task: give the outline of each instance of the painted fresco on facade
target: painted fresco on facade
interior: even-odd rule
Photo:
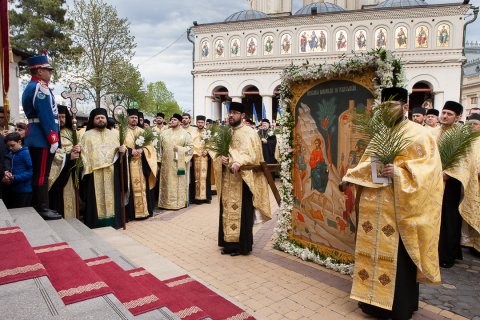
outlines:
[[[224,58],[225,56],[225,45],[223,40],[217,40],[215,43],[215,58]]]
[[[203,41],[201,45],[201,58],[203,59],[207,59],[209,56],[209,42],[207,41]]]
[[[415,47],[418,48],[428,48],[428,41],[429,31],[428,27],[424,26],[420,26],[416,28],[415,43]]]
[[[352,81],[340,80],[330,80],[311,87],[304,95],[299,98],[295,108],[295,123],[294,144],[295,148],[293,181],[294,187],[294,205],[292,213],[292,234],[293,240],[339,252],[343,254],[353,254],[356,226],[354,190],[351,186],[343,193],[339,190],[338,185],[348,168],[353,168],[358,163],[363,152],[366,147],[366,140],[353,128],[353,119],[356,112],[360,112],[371,106],[374,100],[372,92],[366,88]]]
[[[292,52],[292,39],[291,35],[287,34],[283,34],[281,38],[281,54],[291,54]]]
[[[328,50],[327,45],[328,35],[327,31],[323,30],[311,30],[307,31],[303,31],[301,34],[299,44],[300,44],[299,51],[301,53],[321,52],[325,52]]]
[[[447,47],[449,46],[450,34],[450,28],[448,25],[444,24],[443,24],[439,26],[437,30],[437,47]]]
[[[231,40],[230,45],[230,49],[231,57],[240,57],[240,39],[236,38],[235,38]]]
[[[358,51],[367,50],[367,34],[366,30],[362,29],[355,31],[355,50]]]
[[[406,49],[408,46],[408,30],[406,27],[402,26],[397,28],[396,27],[395,36],[395,49]]]
[[[375,47],[376,49],[383,48],[383,49],[387,47],[387,30],[384,28],[380,28],[375,31]]]
[[[347,33],[345,30],[341,30],[336,32],[336,50],[339,51],[347,51],[347,46],[348,42]]]
[[[274,44],[273,36],[267,36],[264,40],[264,55],[271,55],[273,54]]]
[[[255,56],[257,55],[258,43],[256,38],[254,37],[249,37],[247,40],[246,45],[247,43],[246,51],[246,55],[249,56]]]

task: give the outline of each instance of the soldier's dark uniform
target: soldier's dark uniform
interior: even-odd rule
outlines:
[[[48,87],[48,83],[34,76],[33,76],[24,91],[22,97],[22,102],[24,111],[29,123],[25,135],[25,144],[28,146],[33,166],[33,174],[32,183],[33,197],[32,202],[34,207],[41,216],[45,219],[60,219],[61,217],[57,212],[48,208],[48,179],[54,154],[56,149],[59,145],[59,129],[58,112],[53,93]],[[50,65],[46,56],[34,56],[27,60],[30,71],[37,68],[48,69],[53,69]]]

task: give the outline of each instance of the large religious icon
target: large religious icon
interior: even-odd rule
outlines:
[[[377,49],[382,48],[386,48],[387,44],[387,30],[384,28],[380,28],[375,31],[375,48]]]
[[[273,45],[274,41],[272,36],[267,36],[264,40],[264,55],[272,55],[273,53]]]
[[[307,33],[305,30],[301,35],[299,39],[299,52],[304,53],[308,52],[307,51],[308,39]]]
[[[406,27],[402,26],[397,28],[396,27],[395,36],[395,49],[406,49],[408,45],[408,30]]]
[[[247,46],[246,50],[247,56],[256,56],[257,54],[257,47],[258,49],[257,39],[254,37],[249,37],[246,42]]]
[[[355,50],[359,51],[366,50],[367,50],[367,34],[366,30],[362,29],[355,31]]]
[[[205,40],[206,41],[202,41],[201,46],[201,59],[207,59],[209,56],[209,42]]]
[[[294,202],[292,213],[292,226],[291,239],[308,247],[313,246],[321,253],[342,261],[349,262],[353,261],[356,227],[355,202],[355,186],[350,186],[342,193],[337,186],[348,169],[356,166],[367,145],[367,141],[354,127],[354,114],[370,109],[374,102],[373,87],[370,80],[373,75],[365,74],[356,79],[321,80],[312,85],[300,84],[293,88],[295,95],[293,102],[295,109],[293,185]]]
[[[347,49],[347,32],[343,30],[339,30],[341,31],[337,31],[336,36],[336,51],[346,51]]]
[[[415,47],[418,48],[428,48],[428,41],[429,31],[428,27],[424,26],[420,26],[416,28],[415,43]]]
[[[240,39],[236,38],[235,38],[231,40],[230,45],[230,49],[231,57],[240,57]]]
[[[224,58],[225,56],[225,48],[224,41],[220,39],[215,42],[215,58]]]
[[[283,34],[281,38],[281,54],[291,54],[292,45],[291,41],[292,39],[291,35],[287,34]]]
[[[442,24],[442,25],[438,27],[437,32],[437,47],[448,47],[449,45],[450,29],[449,25]]]

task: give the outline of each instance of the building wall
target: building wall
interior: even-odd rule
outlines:
[[[428,83],[433,90],[435,97],[435,107],[440,108],[446,100],[460,100],[461,66],[465,58],[463,54],[463,35],[464,15],[469,10],[469,5],[438,5],[425,7],[394,9],[372,9],[306,16],[296,16],[203,25],[194,28],[196,50],[194,74],[195,78],[195,114],[216,115],[217,105],[210,103],[213,90],[220,85],[228,89],[230,98],[241,96],[243,88],[249,85],[257,86],[267,105],[274,89],[280,82],[280,76],[283,69],[292,63],[298,65],[306,62],[320,64],[330,64],[339,60],[342,55],[351,55],[350,51],[365,52],[375,48],[380,28],[386,35],[386,49],[392,50],[405,64],[407,87],[410,91],[415,83],[420,81]],[[315,30],[317,35],[323,31],[327,38],[326,49],[303,53],[300,43],[301,36],[305,31],[308,35]],[[401,27],[408,32],[406,48],[400,48],[394,38]],[[367,44],[364,50],[359,50],[353,40],[361,29],[366,34]],[[422,48],[416,41],[415,35],[422,27],[428,31],[427,44]],[[443,25],[449,28],[449,41],[445,44],[438,43],[438,34]],[[340,31],[347,35],[347,44],[345,48],[338,48],[336,42]],[[282,51],[281,45],[287,33],[291,40],[291,52]],[[257,42],[256,52],[252,54],[246,51],[253,38]],[[238,56],[232,53],[234,40],[240,45]],[[266,46],[268,38],[273,41],[273,47],[270,53]],[[203,50],[206,44],[209,48],[207,56]],[[271,110],[267,110],[267,114],[272,114]]]
[[[8,95],[10,106],[10,121],[16,121],[20,120],[24,118],[23,112],[20,112],[20,98],[19,85],[18,66],[18,62],[22,59],[19,56],[13,55],[14,62],[9,64],[9,84],[10,82]],[[4,107],[3,106],[3,89],[0,92],[0,106]],[[3,84],[0,77],[0,88],[3,88]]]

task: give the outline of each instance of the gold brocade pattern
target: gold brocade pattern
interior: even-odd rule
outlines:
[[[207,192],[207,184],[208,162],[208,155],[206,156],[203,154],[205,150],[204,141],[202,140],[202,136],[206,129],[200,130],[193,130],[193,137],[192,135],[194,149],[193,150],[194,175],[195,187],[195,200],[205,200],[207,197],[206,190]]]
[[[407,136],[411,137],[412,142],[402,154],[395,159],[393,184],[385,185],[372,183],[371,174],[371,159],[364,155],[357,167],[348,170],[344,180],[364,187],[359,204],[359,225],[355,253],[355,269],[351,297],[359,301],[391,310],[394,296],[399,238],[400,237],[410,257],[417,267],[417,279],[423,282],[440,283],[438,247],[443,189],[441,162],[435,140],[430,131],[410,121],[406,126]]]
[[[215,179],[217,187],[218,198],[222,199],[224,240],[227,242],[238,242],[240,234],[240,224],[242,201],[242,180],[246,183],[253,195],[253,206],[258,209],[264,221],[271,219],[270,202],[269,197],[268,184],[263,172],[255,172],[251,170],[242,170],[239,175],[234,175],[227,169],[222,166],[220,157],[214,160]],[[255,131],[250,128],[241,125],[233,130],[232,143],[230,149],[230,164],[237,162],[242,166],[247,165],[259,165],[263,158],[260,138]],[[228,195],[222,198],[221,194]]]
[[[84,174],[93,174],[96,201],[96,205],[98,217],[100,219],[113,217],[115,215],[114,200],[114,179],[113,175],[114,169],[113,165],[119,144],[118,132],[114,130],[102,129],[92,129],[85,132],[81,139],[80,143],[82,150],[81,154],[84,165]]]
[[[162,157],[161,162],[159,182],[159,194],[158,207],[169,209],[180,209],[185,207],[187,202],[187,169],[184,175],[177,175],[179,168],[184,168],[189,162],[193,154],[193,143],[191,135],[179,126],[176,128],[171,128],[163,132],[161,138]],[[177,159],[175,157],[174,146],[178,146]]]
[[[135,218],[144,218],[149,216],[146,195],[147,184],[143,173],[142,154],[138,156],[132,156],[129,160],[129,171],[131,190],[133,194],[133,199],[135,211]],[[155,187],[157,170],[157,162],[156,151],[152,145],[144,145],[142,149],[150,169],[149,182],[149,188],[152,189]],[[125,139],[125,144],[128,148],[135,149],[135,140],[144,130],[138,127],[133,128],[129,127]]]
[[[72,130],[65,128],[61,130],[60,134],[61,144],[61,148],[57,149],[53,159],[49,177],[49,189],[59,177],[64,166],[64,162],[67,161],[66,157],[70,154],[73,146],[71,141],[66,138],[72,136]],[[75,191],[73,181],[71,175],[68,181],[63,190],[63,200],[64,206],[63,210],[64,214],[64,218],[76,218]]]

